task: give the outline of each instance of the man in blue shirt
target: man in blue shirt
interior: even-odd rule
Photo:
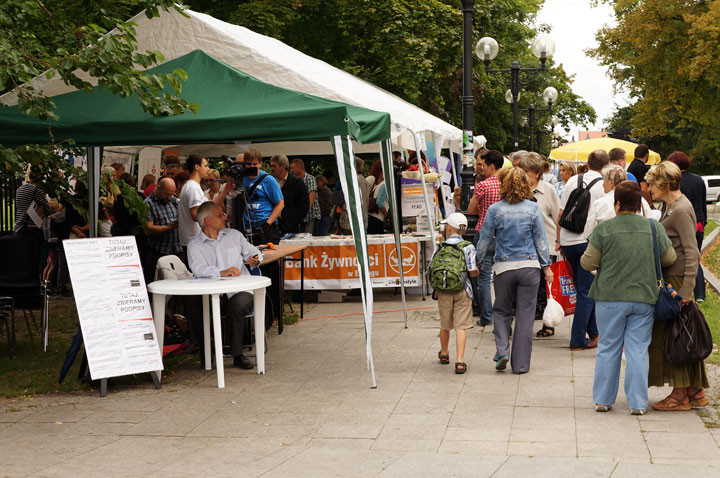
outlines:
[[[249,203],[244,214],[244,220],[247,228],[251,228],[250,240],[255,244],[271,242],[277,244],[280,240],[280,233],[278,225],[278,219],[284,207],[284,201],[280,186],[273,176],[261,171],[262,154],[257,150],[251,149],[244,154],[244,161],[249,168],[257,168],[258,175],[243,178],[243,186],[248,192]],[[249,209],[252,213],[248,214]]]

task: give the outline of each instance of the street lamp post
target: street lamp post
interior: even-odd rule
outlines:
[[[544,91],[542,96],[549,108],[536,109],[534,103],[531,103],[528,110],[529,123],[530,135],[529,133],[530,145],[530,150],[535,151],[534,145],[535,125],[535,113],[552,113],[553,103],[558,99],[558,91],[553,87],[547,87]],[[538,128],[537,133],[537,140],[538,148],[540,148],[541,142],[541,128]]]
[[[463,16],[463,86],[462,109],[463,149],[461,180],[462,184],[461,188],[460,205],[461,210],[466,213],[470,200],[470,196],[474,183],[473,133],[473,124],[474,120],[472,86],[472,53],[472,35],[473,31],[472,22],[472,16],[474,8],[475,0],[461,0]]]
[[[490,62],[498,55],[499,47],[497,41],[490,37],[485,37],[478,41],[476,48],[476,55],[483,60],[486,72],[509,86],[511,95],[513,114],[513,151],[517,151],[519,147],[518,142],[518,102],[520,87],[526,86],[530,78],[536,74],[545,71],[546,60],[554,54],[555,42],[547,35],[540,35],[533,41],[531,49],[533,53],[541,62],[541,68],[520,68],[518,61],[513,61],[509,69],[489,69]]]

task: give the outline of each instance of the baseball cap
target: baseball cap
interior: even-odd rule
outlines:
[[[464,214],[455,212],[449,215],[446,219],[441,221],[441,224],[447,224],[451,226],[456,229],[467,229],[467,219]]]

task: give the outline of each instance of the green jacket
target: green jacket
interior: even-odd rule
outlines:
[[[581,266],[588,271],[597,270],[597,275],[591,286],[589,294],[594,300],[612,302],[639,302],[653,304],[657,302],[658,290],[652,240],[652,233],[648,218],[634,214],[621,214],[613,218],[599,223],[588,238],[588,247],[581,259]],[[659,254],[663,265],[672,264],[677,257],[665,230],[659,222],[653,219],[656,228]]]

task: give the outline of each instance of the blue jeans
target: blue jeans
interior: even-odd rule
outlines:
[[[600,335],[596,360],[593,387],[593,398],[595,403],[601,405],[614,405],[618,391],[623,347],[626,355],[626,366],[624,388],[628,404],[631,409],[646,410],[648,403],[648,379],[649,361],[648,348],[651,340],[654,317],[654,305],[636,302],[609,302],[597,301],[595,307]]]
[[[479,272],[477,280],[476,300],[479,306],[479,312],[480,316],[479,320],[481,325],[488,325],[492,323],[492,309],[491,282],[493,258],[495,248],[491,246],[484,258],[482,263],[478,264]],[[473,244],[476,245],[479,239],[479,231],[474,236]]]
[[[316,224],[316,233],[313,235],[320,236],[328,236],[331,224],[331,216],[322,216]]]
[[[570,264],[573,274],[577,295],[576,307],[572,325],[571,334],[570,345],[576,347],[583,347],[589,344],[586,335],[594,336],[598,334],[594,308],[595,304],[595,300],[588,296],[590,287],[595,277],[580,266],[580,259],[587,247],[587,242],[570,246],[562,246],[562,252]]]

